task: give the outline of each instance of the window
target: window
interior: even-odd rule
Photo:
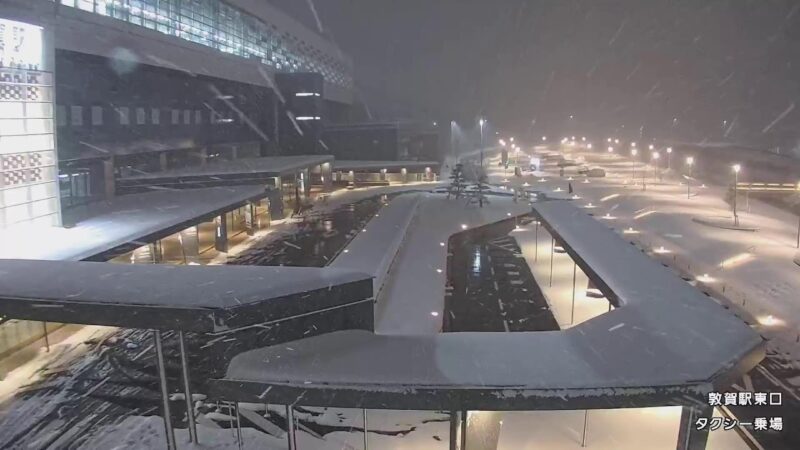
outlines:
[[[142,125],[146,124],[146,113],[144,108],[140,107],[136,109],[136,124],[138,125]]]
[[[127,107],[118,107],[117,110],[119,117],[120,125],[130,125],[129,108]]]
[[[160,109],[156,108],[152,108],[151,111],[151,121],[153,125],[159,125],[160,123]]]
[[[195,113],[195,124],[199,125],[203,123],[202,118],[202,111],[200,110],[196,110]]]
[[[91,106],[91,122],[93,126],[99,126],[103,125],[103,108],[100,106]]]
[[[83,110],[81,106],[71,106],[70,109],[71,126],[83,126]]]
[[[57,105],[56,108],[56,116],[57,126],[65,126],[67,123],[67,116],[66,107],[63,105]]]
[[[179,124],[180,118],[180,111],[176,109],[172,109],[171,112],[171,121],[172,125],[176,125]]]
[[[191,111],[189,110],[184,110],[183,113],[183,120],[185,125],[190,125],[191,123]]]

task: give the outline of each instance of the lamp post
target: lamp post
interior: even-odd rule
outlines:
[[[739,221],[737,209],[738,184],[738,174],[741,169],[741,164],[734,164],[732,167],[734,175],[733,209],[734,221],[734,225],[738,227],[739,225]]]
[[[690,156],[686,158],[686,165],[688,166],[687,187],[687,199],[690,199],[690,187],[692,176],[692,169],[694,161],[694,157]]]
[[[654,181],[655,183],[657,176],[658,178],[658,165],[660,156],[659,152],[653,152],[651,155],[652,160],[653,158],[654,164]]]
[[[800,214],[798,214],[798,221],[797,238],[797,242],[796,246],[799,250],[800,248]],[[800,193],[800,182],[798,182],[797,185],[797,189]]]
[[[635,185],[635,158],[637,154],[637,150],[638,149],[635,148],[631,149],[632,169],[632,181]],[[635,143],[631,145],[635,145]]]
[[[479,119],[480,137],[480,164],[481,170],[483,167],[483,152],[484,142],[483,133],[483,129],[485,122],[485,121],[483,118]],[[512,141],[513,143],[513,139],[512,137]]]
[[[668,165],[667,170],[670,171],[671,169],[671,161],[672,147],[667,147],[666,151],[667,153],[667,161]]]

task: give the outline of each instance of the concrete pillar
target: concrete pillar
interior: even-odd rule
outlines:
[[[238,159],[238,147],[234,145],[231,149],[231,160],[235,160]]]
[[[152,261],[157,264],[163,262],[163,256],[161,243],[160,239],[150,244],[150,252],[152,256]]]
[[[407,183],[408,181],[408,173],[406,168],[402,168],[401,171],[401,178],[403,183]]]
[[[160,153],[159,154],[159,167],[161,171],[166,171],[168,168],[168,163],[167,154],[166,152],[162,152]]]
[[[386,170],[385,168],[380,170],[380,181],[386,181],[387,168]]]
[[[448,450],[458,450],[458,436],[459,420],[458,411],[450,410],[449,445]]]
[[[204,166],[207,164],[208,160],[208,149],[204,147],[199,149],[198,150],[198,157],[200,161],[200,166]]]
[[[278,220],[283,219],[284,209],[283,197],[283,193],[280,187],[280,180],[278,180],[278,188],[269,191],[269,212],[271,220]]]
[[[215,234],[215,249],[220,252],[224,253],[228,253],[227,226],[227,219],[226,214],[222,214],[214,219],[216,227]]]
[[[115,186],[114,163],[114,158],[113,156],[103,161],[104,195],[106,200],[112,199],[115,195]]]
[[[179,235],[181,239],[182,250],[186,265],[187,264],[200,264],[199,251],[199,238],[196,225],[192,227],[182,230]]]
[[[677,446],[677,450],[705,450],[708,439],[709,429],[707,426],[704,430],[697,430],[695,423],[701,417],[710,419],[713,414],[713,408],[706,405],[700,406],[686,406],[682,407]]]
[[[253,236],[256,232],[258,228],[255,220],[256,216],[256,205],[252,202],[248,202],[245,206],[245,220],[246,232],[249,236]]]
[[[329,161],[320,165],[320,171],[322,179],[323,189],[324,192],[330,192],[332,189],[332,181],[333,183],[332,174],[332,165]]]

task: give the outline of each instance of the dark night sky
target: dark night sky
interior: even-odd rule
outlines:
[[[314,0],[322,24],[339,45],[354,58],[357,85],[371,109],[384,118],[425,118],[468,122],[482,113],[501,128],[523,131],[560,133],[573,129],[604,135],[622,126],[634,137],[643,125],[648,136],[695,140],[722,141],[727,129],[727,140],[765,145],[797,146],[800,124],[800,96],[800,2],[793,0],[427,0]],[[316,27],[308,0],[270,0],[311,27]],[[566,122],[570,114],[576,115],[572,125]],[[771,128],[769,124],[783,115]]]

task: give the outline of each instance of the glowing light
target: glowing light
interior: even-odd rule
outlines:
[[[601,198],[602,203],[603,202],[616,198],[620,196],[620,194],[611,194]]]
[[[665,247],[663,246],[661,246],[653,251],[658,254],[664,254],[669,253],[669,250],[665,249]]]
[[[710,277],[708,273],[705,273],[701,276],[697,277],[697,280],[704,283],[709,283],[715,281],[714,278]]]
[[[442,269],[436,269],[437,274],[438,273],[442,273],[443,272]]]
[[[464,231],[465,230],[469,227],[465,224],[462,224],[461,227]]]
[[[766,315],[768,316],[760,317],[758,319],[759,323],[766,326],[776,326],[781,324],[784,322],[771,315]]]
[[[444,248],[445,244],[444,242],[440,242],[439,244],[442,248],[443,246]]]
[[[429,314],[434,317],[438,317],[439,315],[440,314],[436,311],[433,311]]]
[[[724,268],[727,268],[742,264],[747,262],[751,260],[754,256],[753,254],[748,252],[744,252],[726,259],[719,264]]]
[[[648,216],[653,214],[657,212],[658,211],[652,210],[648,211],[646,211],[635,215],[633,218],[637,220]]]
[[[343,253],[349,253],[349,249],[345,249],[344,251],[343,249]]]
[[[741,169],[741,165],[739,164],[734,164],[732,167],[732,168],[735,173],[739,173]]]

